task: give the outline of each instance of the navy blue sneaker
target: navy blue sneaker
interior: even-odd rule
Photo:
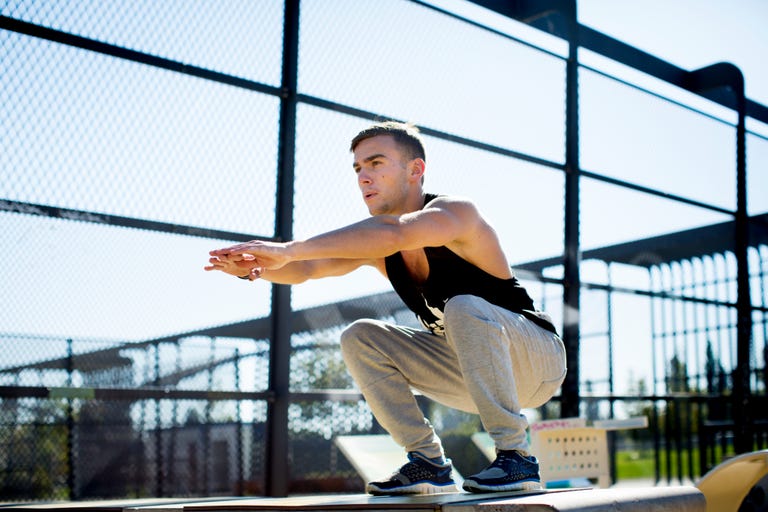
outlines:
[[[539,465],[537,459],[532,456],[523,456],[517,450],[497,451],[497,457],[493,463],[482,471],[464,480],[463,489],[474,493],[526,490],[537,490],[542,488],[539,473]]]
[[[388,495],[453,493],[459,491],[452,477],[452,465],[450,459],[440,466],[417,452],[408,452],[409,462],[404,465],[387,480],[367,483],[366,492],[375,496]]]

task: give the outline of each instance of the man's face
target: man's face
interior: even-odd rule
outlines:
[[[408,175],[406,163],[392,136],[388,135],[379,135],[361,141],[354,150],[354,158],[353,167],[357,175],[359,187],[371,215],[392,214],[402,213],[408,193]]]

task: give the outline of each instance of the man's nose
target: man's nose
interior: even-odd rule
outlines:
[[[371,182],[370,177],[368,173],[364,170],[360,170],[357,176],[359,185],[360,184],[367,184]]]

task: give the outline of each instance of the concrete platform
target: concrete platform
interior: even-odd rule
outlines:
[[[20,511],[107,512],[207,512],[249,511],[260,512],[311,511],[348,511],[352,510],[380,512],[410,511],[457,512],[659,512],[706,512],[706,502],[703,494],[693,486],[674,487],[645,487],[598,489],[563,489],[514,493],[471,494],[463,493],[405,497],[377,497],[366,495],[316,495],[281,498],[173,499],[116,500],[8,505],[0,506],[0,512]]]
[[[193,503],[200,504],[209,501],[221,501],[226,499],[222,497],[215,498],[148,498],[97,500],[45,502],[35,502],[11,504],[0,504],[0,512],[14,511],[21,512],[50,512],[54,511],[71,512],[121,512],[129,510],[154,508],[161,509],[170,509],[178,511],[182,510],[184,505]],[[251,498],[232,497],[225,500],[232,501]]]

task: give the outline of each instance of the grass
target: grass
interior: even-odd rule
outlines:
[[[625,479],[654,478],[654,456],[652,450],[633,450],[631,451],[621,451],[616,453],[616,475],[619,480]]]
[[[625,479],[655,478],[654,451],[650,449],[620,451],[616,452],[616,475],[618,480]],[[671,475],[667,475],[667,452],[663,450],[659,452],[660,475],[663,480],[669,477],[678,478],[678,458],[681,458],[682,472],[685,477],[689,476],[689,459],[692,464],[695,475],[699,476],[700,453],[696,448],[690,452],[683,450],[679,453],[675,451],[670,452]],[[716,457],[720,460],[720,450],[718,446]]]

